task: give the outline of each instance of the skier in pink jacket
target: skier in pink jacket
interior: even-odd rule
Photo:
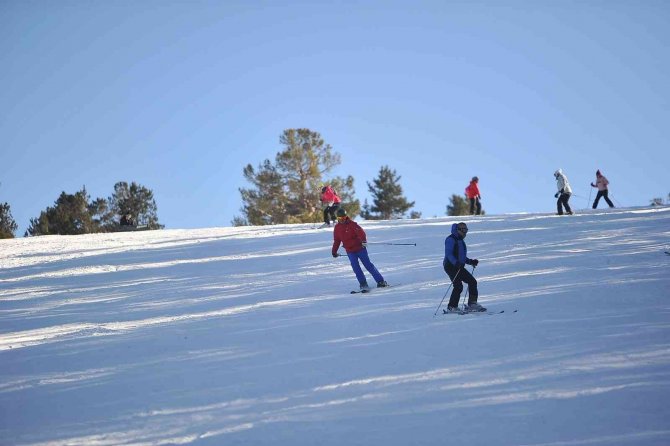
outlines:
[[[597,188],[598,192],[592,206],[593,210],[597,208],[599,201],[601,197],[605,199],[610,208],[613,208],[614,206],[610,199],[608,197],[608,186],[609,182],[605,176],[601,174],[600,170],[597,170],[596,175],[596,183],[591,183],[591,186]]]
[[[320,227],[327,227],[331,225],[331,221],[336,222],[336,212],[340,207],[341,199],[330,185],[326,185],[322,187],[320,200],[324,208],[323,212],[324,224]]]

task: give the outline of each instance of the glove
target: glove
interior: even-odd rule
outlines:
[[[592,187],[596,187],[597,186],[593,183],[590,183]]]
[[[477,260],[479,259],[472,259],[471,261],[471,265],[475,267],[478,266],[479,261]]]
[[[554,196],[556,198],[558,198],[560,193],[561,192],[557,192]]]
[[[340,255],[337,253],[332,253],[332,255],[335,259],[336,258]]]

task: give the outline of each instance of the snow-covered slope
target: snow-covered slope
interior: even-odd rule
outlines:
[[[164,444],[259,445],[670,445],[670,256],[663,254],[670,244],[670,208],[643,208],[587,212],[567,218],[550,215],[513,215],[464,218],[470,228],[467,240],[470,257],[481,259],[475,274],[479,281],[480,302],[491,310],[506,310],[499,315],[434,315],[449,283],[441,267],[445,240],[453,218],[362,223],[370,242],[417,243],[413,246],[369,245],[371,259],[393,287],[362,295],[348,294],[357,284],[346,257],[331,258],[332,231],[312,229],[312,225],[163,231],[66,237],[58,236],[0,241],[0,443],[60,445]]]

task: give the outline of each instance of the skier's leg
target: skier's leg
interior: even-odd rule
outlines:
[[[593,204],[592,208],[595,209],[597,208],[600,198],[603,196],[603,192],[599,190],[597,193],[596,197]]]
[[[470,215],[474,215],[475,211],[475,199],[473,198],[471,198],[469,199],[470,203]]]
[[[614,204],[612,202],[608,197],[608,190],[604,190],[606,191],[603,191],[603,196],[605,200],[610,208],[614,208]]]
[[[460,296],[463,290],[463,284],[460,278],[460,273],[459,276],[452,282],[453,288],[448,305],[450,307],[458,307],[459,302],[460,300]]]
[[[333,222],[337,222],[337,218],[336,213],[340,206],[336,203],[337,204],[332,204],[334,205],[330,207],[330,217]]]
[[[563,204],[567,213],[570,214],[572,214],[573,213],[570,207],[568,202],[571,196],[571,194],[567,193],[566,194],[562,194],[561,197],[564,198]]]
[[[477,302],[478,294],[477,281],[471,273],[463,268],[460,274],[460,279],[468,285],[469,289],[468,305],[470,305]]]
[[[325,224],[329,224],[330,223],[329,214],[329,207],[325,207],[323,211],[323,220]]]
[[[562,196],[559,196],[558,200],[557,201],[557,214],[559,215],[563,215],[562,201]]]
[[[366,248],[364,248],[357,253],[360,259],[364,266],[367,270],[373,277],[377,283],[384,281],[383,276],[379,272],[371,261],[370,261],[368,253]]]
[[[445,271],[449,277],[452,283],[453,288],[448,305],[450,307],[457,307],[460,300],[460,295],[463,289],[462,280],[461,282],[460,277],[464,269],[459,269],[447,262],[442,265]]]
[[[349,259],[353,270],[360,285],[366,284],[367,282],[358,260],[358,253],[346,253]]]
[[[481,203],[479,199],[480,198],[476,198],[476,213],[477,215],[481,215]]]

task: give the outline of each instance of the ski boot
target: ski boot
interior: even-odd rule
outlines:
[[[487,311],[487,309],[479,304],[475,302],[468,304],[465,308],[467,312],[483,312]]]

